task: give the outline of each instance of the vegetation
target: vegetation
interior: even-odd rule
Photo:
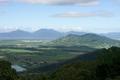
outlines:
[[[64,37],[56,40],[52,42],[50,42],[50,44],[55,45],[62,45],[73,46],[77,46],[81,45],[82,46],[86,46],[94,48],[108,48],[112,46],[116,46],[120,47],[120,41],[115,40],[107,38],[108,37],[101,36],[94,34],[86,34],[81,36],[79,35],[70,34],[70,35]]]
[[[107,48],[113,45],[119,46],[119,41],[117,41],[100,36],[92,34],[87,34],[82,36],[74,35],[70,35],[61,39],[53,41],[55,43],[51,45],[44,45],[48,42],[35,42],[31,40],[33,42],[25,41],[19,40],[11,41],[0,41],[0,60],[1,58],[0,62],[0,80],[120,80],[120,48],[116,47]],[[21,72],[16,72],[11,66],[14,65],[18,65],[24,68],[27,71]],[[95,46],[102,47],[106,46],[106,50],[105,48],[98,50],[97,51],[96,47]],[[82,43],[86,46],[80,46]],[[87,46],[91,45],[91,47],[86,47]],[[25,45],[20,45],[20,44],[24,44]],[[6,61],[10,61],[10,63],[8,62]],[[65,45],[61,45],[64,44],[65,42]],[[93,47],[95,47],[95,48],[90,48]],[[91,37],[92,39],[89,38]],[[73,39],[74,41],[71,40]]]
[[[39,68],[47,66],[51,64],[55,64],[61,62],[63,62],[69,59],[71,59],[79,55],[87,53],[92,51],[96,49],[92,48],[91,48],[84,46],[68,46],[70,47],[64,46],[52,46],[40,45],[42,44],[33,40],[27,41],[28,42],[23,42],[23,40],[14,40],[16,41],[9,40],[11,41],[6,40],[8,41],[0,41],[0,58],[4,60],[10,61],[13,65],[18,65],[26,69],[27,69],[27,71],[34,73],[34,70],[37,70],[39,73],[41,70],[39,72],[38,69]],[[19,44],[25,44],[23,45],[17,45]],[[2,42],[3,42],[5,43],[3,44]]]
[[[6,61],[0,60],[0,80],[18,80],[18,77],[15,71],[15,69],[14,71],[11,67],[11,64],[10,63]]]
[[[101,57],[100,55],[99,58],[97,60],[91,61],[84,61],[76,62],[75,60],[75,62],[71,64],[67,64],[65,65],[50,76],[51,80],[119,80],[120,78],[120,53],[119,55],[120,51],[120,48],[114,47],[108,49],[104,49],[96,51],[95,50],[95,54],[96,52],[101,53]]]
[[[120,78],[120,53],[119,55],[120,51],[120,48],[115,47],[111,47],[113,48],[99,50],[92,53],[91,54],[97,53],[101,53],[102,54],[98,55],[98,59],[89,61],[82,61],[78,60],[78,58],[74,60],[74,62],[67,64],[66,64],[62,67],[53,73],[49,76],[46,77],[42,75],[40,76],[39,74],[39,77],[43,77],[39,79],[42,80],[119,80]],[[34,80],[33,78],[32,80]]]
[[[97,51],[90,53],[92,54],[97,53],[101,53],[98,56],[98,58],[94,60],[84,61],[83,59],[81,62],[80,58],[78,61],[78,58],[76,59],[71,63],[66,64],[59,69],[54,72],[50,74],[39,74],[41,73],[35,74],[25,74],[18,77],[13,69],[11,69],[10,65],[11,64],[5,61],[0,61],[0,66],[1,64],[0,71],[0,79],[3,80],[119,80],[120,78],[120,48],[114,47],[112,47],[108,49],[104,49],[98,50]]]

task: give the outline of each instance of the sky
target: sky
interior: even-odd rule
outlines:
[[[49,29],[53,29],[64,32],[69,31],[73,31],[90,32],[99,33],[116,32],[120,32],[120,0],[0,0],[0,32],[6,32],[13,31],[17,29],[19,29],[32,32],[33,31],[44,28]]]

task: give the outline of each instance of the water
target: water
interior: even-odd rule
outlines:
[[[18,65],[12,65],[11,67],[14,69],[18,72],[22,72],[26,70],[26,69]]]

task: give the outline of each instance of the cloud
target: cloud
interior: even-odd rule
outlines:
[[[113,14],[109,12],[102,11],[100,12],[94,12],[88,13],[74,12],[69,12],[57,14],[56,14],[51,17],[64,18],[74,18],[87,17],[96,17],[94,16],[103,17],[109,17],[113,16]]]
[[[44,4],[57,5],[76,5],[87,6],[91,5],[89,6],[98,5],[99,4],[99,0],[20,0],[18,1],[23,2],[35,4]]]

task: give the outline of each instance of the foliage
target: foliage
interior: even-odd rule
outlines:
[[[0,60],[0,80],[18,80],[17,73],[16,75],[15,69],[14,71],[11,67],[11,64],[10,63],[6,61]]]
[[[66,65],[62,68],[57,71],[50,76],[51,78],[51,80],[118,80],[120,79],[119,75],[120,77],[120,48],[114,47],[107,49],[98,50],[98,53],[101,52],[101,57],[100,55],[96,61],[87,61],[89,62],[83,61],[78,63],[78,61],[76,64],[76,62],[72,64],[68,64]],[[97,52],[96,50],[95,54]]]
[[[40,73],[32,74],[29,73],[25,75],[23,73],[20,77],[19,75],[19,80],[120,80],[120,48],[116,47],[112,47],[108,49],[104,49],[98,50],[97,51],[90,53],[92,54],[96,54],[94,53],[98,54],[99,52],[98,58],[94,60],[83,61],[79,61],[79,59],[77,62],[78,57],[77,59],[72,59],[75,60],[71,63],[66,64],[59,69],[54,72],[50,74],[44,74]],[[0,65],[4,66],[5,67],[1,67],[0,74],[1,72],[1,78],[0,80],[17,80],[18,78],[15,73],[14,70],[11,69],[10,64],[10,63],[3,61],[1,63],[0,61]]]
[[[86,34],[81,36],[79,35],[69,34],[71,35],[66,36],[51,42],[52,45],[63,45],[72,46],[70,45],[74,46],[72,45],[76,46],[81,45],[82,46],[86,46],[94,48],[108,48],[112,46],[116,46],[120,47],[120,41],[110,39],[106,37],[97,35],[95,34]]]

